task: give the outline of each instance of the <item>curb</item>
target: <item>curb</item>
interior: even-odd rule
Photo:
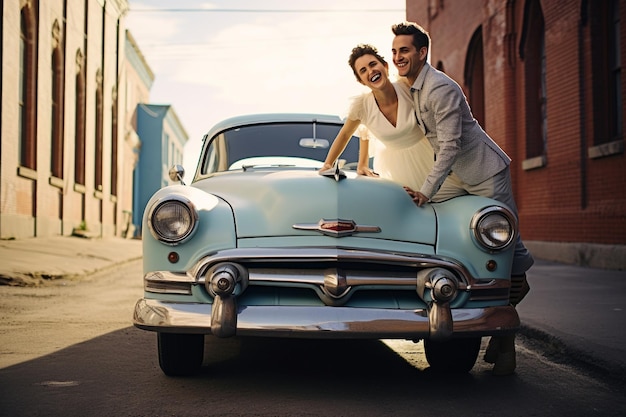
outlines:
[[[565,365],[573,365],[577,368],[581,369],[588,373],[604,378],[608,378],[617,382],[622,383],[626,383],[626,367],[607,361],[582,349],[566,343],[562,340],[537,328],[522,324],[518,333],[523,339],[529,345],[534,349],[538,350],[548,359],[553,362]]]
[[[122,261],[116,262],[96,268],[85,270],[79,273],[75,273],[61,272],[57,273],[41,272],[0,272],[0,285],[20,287],[35,287],[48,285],[61,280],[71,280],[80,279],[107,270],[116,268],[116,267],[142,258],[142,256],[128,258]]]

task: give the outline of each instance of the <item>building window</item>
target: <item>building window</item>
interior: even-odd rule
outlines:
[[[544,19],[539,0],[529,0],[526,4],[523,31],[520,48],[520,54],[523,61],[525,88],[526,141],[526,158],[530,159],[545,156],[547,148],[547,100],[546,77],[545,36]]]
[[[36,53],[37,49],[36,40],[37,16],[33,5],[29,2],[21,9],[19,59],[19,107],[18,111],[19,157],[20,166],[34,170],[37,168],[36,153],[36,86],[37,64]]]
[[[611,93],[611,136],[615,139],[622,139],[623,133],[623,111],[621,72],[620,16],[619,5],[618,0],[612,0],[612,7],[611,20],[609,27],[611,31],[609,40],[611,47],[609,56],[610,68],[609,78],[611,82],[611,88],[608,89]]]
[[[474,34],[469,45],[465,69],[465,81],[468,88],[468,99],[475,119],[483,126],[485,121],[484,74],[483,40],[482,37],[482,28],[479,28]]]
[[[117,91],[114,87],[112,96],[111,119],[112,117],[111,127],[112,131],[111,136],[112,141],[111,142],[111,195],[117,196],[118,158],[118,104]]]
[[[77,68],[75,94],[75,170],[75,184],[85,185],[85,155],[86,133],[85,117],[86,111],[86,97],[85,88],[86,80],[83,55],[79,49],[76,55],[76,62]]]
[[[54,21],[53,27],[52,42],[53,42],[52,63],[51,119],[51,173],[53,177],[63,179],[63,173],[64,124],[63,126],[64,114],[63,89],[63,58],[60,28],[58,21]]]
[[[97,84],[95,102],[95,181],[94,185],[96,191],[102,191],[103,181],[103,100],[103,76],[101,70],[98,70],[96,76],[96,86]]]
[[[444,9],[444,0],[428,0],[428,10],[430,18],[433,18],[437,16],[440,10]]]
[[[593,79],[594,102],[596,121],[594,140],[595,146],[623,139],[623,107],[621,72],[620,17],[619,0],[610,0],[599,2],[590,2],[592,22],[592,33]]]
[[[162,162],[165,166],[164,165],[165,170],[169,169],[170,157],[169,153],[170,147],[170,139],[169,134],[165,133],[163,133],[162,154]]]

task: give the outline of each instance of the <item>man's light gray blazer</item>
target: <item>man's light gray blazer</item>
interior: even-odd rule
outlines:
[[[464,182],[470,185],[476,185],[499,173],[510,164],[510,157],[490,138],[473,117],[465,96],[459,85],[445,74],[426,63],[411,88],[417,120],[435,152],[435,163],[420,192],[430,198],[436,193],[451,170]]]

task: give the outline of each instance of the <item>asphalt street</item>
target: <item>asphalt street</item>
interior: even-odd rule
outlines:
[[[543,348],[557,359],[575,360],[621,379],[626,379],[626,332],[622,324],[626,318],[626,271],[589,268],[538,259],[527,275],[532,290],[518,307],[522,325],[521,334],[530,340],[543,344]],[[121,238],[91,239],[76,237],[53,237],[0,241],[0,285],[43,285],[51,280],[63,278],[79,279],[84,276],[134,260],[140,259],[142,255],[141,241]]]

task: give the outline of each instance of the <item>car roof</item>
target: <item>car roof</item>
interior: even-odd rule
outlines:
[[[223,120],[215,124],[206,134],[204,139],[211,138],[221,132],[235,127],[258,124],[285,122],[309,122],[332,123],[341,124],[342,120],[339,116],[326,114],[304,113],[263,113],[261,114],[252,114],[233,117]]]

